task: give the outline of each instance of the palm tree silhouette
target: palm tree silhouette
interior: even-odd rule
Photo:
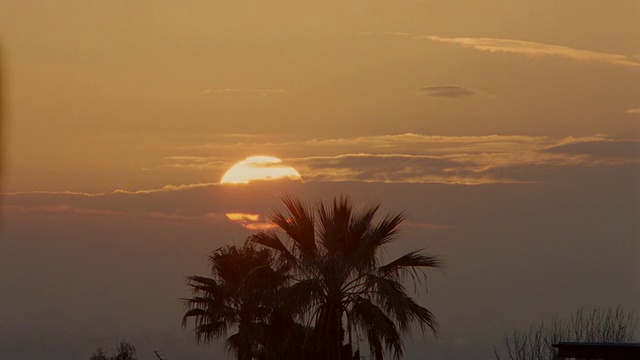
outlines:
[[[340,360],[359,358],[359,350],[354,354],[354,333],[357,345],[360,334],[365,337],[376,360],[382,360],[386,350],[397,360],[403,355],[402,334],[409,332],[413,324],[418,324],[423,333],[429,328],[436,335],[437,324],[433,314],[427,309],[419,305],[408,293],[401,280],[407,278],[419,284],[426,280],[425,269],[442,269],[442,261],[437,257],[424,254],[420,250],[410,252],[384,265],[380,265],[380,253],[383,247],[394,241],[398,233],[398,227],[405,218],[404,214],[388,215],[375,224],[374,218],[379,208],[378,204],[357,213],[349,196],[335,199],[332,204],[319,203],[312,207],[293,197],[283,197],[286,212],[273,211],[271,219],[286,235],[286,241],[282,240],[278,232],[271,230],[266,230],[250,236],[248,240],[274,250],[280,255],[281,267],[290,269],[290,283],[286,289],[288,305],[306,311],[306,319],[314,325],[314,343],[311,353],[318,359]],[[345,323],[348,338],[345,344]]]
[[[237,327],[237,332],[226,339],[226,347],[228,351],[234,352],[239,360],[251,360],[258,352],[260,343],[264,341],[265,324],[272,315],[274,307],[273,301],[275,292],[283,285],[286,279],[285,275],[288,269],[277,266],[271,252],[266,249],[257,249],[249,243],[242,247],[226,246],[215,251],[208,257],[213,277],[191,276],[187,277],[187,284],[191,289],[193,297],[183,299],[186,310],[181,326],[186,327],[189,319],[193,319],[197,342],[209,342],[215,338],[225,337],[229,330]]]

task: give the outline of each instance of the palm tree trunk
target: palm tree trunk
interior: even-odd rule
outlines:
[[[342,360],[342,345],[344,338],[344,330],[342,324],[342,313],[340,304],[330,303],[324,305],[320,312],[316,328],[317,338],[318,340],[317,359],[336,360]]]

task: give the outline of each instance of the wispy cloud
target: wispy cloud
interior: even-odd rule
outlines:
[[[92,193],[72,191],[65,191],[67,190],[59,191],[44,191],[37,190],[33,191],[22,191],[8,192],[0,193],[0,195],[9,196],[32,195],[61,195],[80,196],[91,197],[104,195],[106,193]]]
[[[472,96],[476,93],[476,90],[468,88],[455,85],[445,85],[443,86],[429,86],[420,88],[420,90],[429,96],[437,97],[456,98],[460,98]]]
[[[608,171],[617,167],[627,170],[640,165],[640,140],[615,138],[602,134],[589,136],[557,138],[542,136],[496,135],[476,136],[433,136],[411,133],[331,139],[312,139],[297,141],[246,143],[272,153],[301,155],[282,158],[285,163],[296,168],[306,180],[305,185],[296,181],[297,190],[307,187],[323,188],[327,182],[412,184],[441,184],[471,186],[495,184],[530,184],[551,182],[568,175]],[[147,189],[115,190],[110,192],[94,193],[67,191],[40,191],[5,193],[1,210],[17,216],[24,214],[48,214],[54,216],[88,216],[106,221],[141,221],[160,224],[190,223],[206,226],[213,221],[231,226],[241,226],[248,230],[267,229],[273,226],[264,215],[274,194],[292,190],[291,186],[270,182],[250,188],[224,187],[214,183],[170,185]],[[165,157],[167,161],[202,163],[211,156],[180,155]],[[436,229],[448,229],[447,225],[421,221],[407,225]],[[197,148],[198,153],[207,148],[213,154],[219,154],[225,143],[217,143]],[[183,171],[180,167],[171,171]],[[343,186],[362,186],[356,184]]]
[[[271,95],[276,94],[282,93],[286,90],[279,88],[221,88],[219,89],[206,89],[201,91],[202,94],[229,94],[236,93],[255,94],[263,96]]]
[[[537,176],[527,176],[535,171],[522,171],[522,167],[553,169],[568,167],[614,166],[640,163],[640,159],[632,154],[632,149],[640,144],[637,140],[620,140],[604,135],[558,138],[541,136],[501,135],[471,136],[434,136],[411,133],[402,134],[294,141],[234,144],[233,146],[279,154],[295,154],[299,156],[283,158],[285,163],[297,169],[306,181],[324,182],[337,181],[348,181],[394,183],[437,183],[470,185],[504,183],[528,183],[540,181]],[[231,145],[223,143],[200,145],[193,151],[218,153]],[[205,157],[193,159],[181,158],[182,163],[191,161],[195,165],[207,162]]]
[[[591,62],[597,62],[636,67],[640,66],[640,62],[632,56],[599,52],[574,48],[566,46],[528,41],[508,39],[473,37],[448,38],[430,35],[418,37],[437,42],[453,44],[469,47],[482,51],[509,53],[514,53],[532,56],[553,56],[565,58],[578,61]]]
[[[167,185],[160,188],[155,189],[133,190],[129,190],[119,189],[115,190],[110,194],[127,194],[131,195],[140,194],[145,194],[167,192],[171,192],[197,188],[210,187],[218,185],[214,183],[199,183],[197,184],[173,185]]]
[[[559,57],[576,61],[606,63],[616,65],[635,67],[640,67],[640,59],[638,56],[608,53],[575,48],[567,46],[514,39],[508,39],[484,37],[444,37],[433,35],[422,35],[409,33],[393,32],[387,32],[386,35],[394,35],[411,37],[415,39],[422,39],[440,43],[452,44],[472,48],[476,50],[499,53],[512,53],[537,57],[542,57],[546,56]]]
[[[75,216],[84,216],[122,221],[150,221],[166,223],[177,222],[183,223],[188,222],[200,222],[205,223],[214,220],[221,221],[225,219],[225,214],[211,212],[199,214],[182,214],[178,212],[148,211],[149,212],[118,210],[99,209],[88,207],[82,207],[75,205],[66,204],[44,205],[15,205],[5,204],[0,206],[1,211],[28,214],[36,213],[45,214],[53,214]],[[33,196],[43,195],[41,194],[29,194]]]
[[[56,204],[58,205],[42,206],[30,206],[8,205],[2,205],[2,210],[8,211],[23,212],[56,213],[80,214],[89,215],[95,215],[114,216],[123,217],[131,214],[119,211],[103,210],[81,208],[65,204]],[[34,193],[30,195],[41,195],[43,194]]]
[[[632,109],[628,109],[627,112],[629,114],[636,115],[640,114],[640,108],[630,108]]]
[[[37,195],[65,196],[80,197],[102,197],[107,195],[116,194],[136,195],[141,194],[148,194],[180,191],[189,189],[210,187],[219,185],[215,183],[196,183],[198,184],[166,185],[160,188],[150,189],[128,190],[122,189],[118,189],[108,192],[100,192],[92,193],[69,191],[26,191],[8,192],[0,193],[0,195],[5,196]]]
[[[170,156],[165,158],[166,162],[163,166],[167,167],[176,168],[184,168],[199,169],[197,170],[216,168],[224,166],[230,166],[229,162],[219,158],[215,156]]]
[[[555,138],[544,136],[502,135],[466,136],[436,136],[412,133],[400,134],[338,138],[262,142],[258,139],[247,137],[242,140],[220,141],[180,148],[180,155],[166,157],[158,167],[166,171],[176,172],[200,170],[209,176],[212,171],[223,173],[238,159],[218,157],[230,148],[240,148],[257,153],[290,154],[297,156],[281,156],[285,164],[294,167],[307,182],[344,182],[417,183],[459,184],[469,185],[492,184],[521,184],[541,181],[541,173],[550,174],[563,168],[605,166],[622,166],[640,164],[638,153],[640,141],[632,139],[618,139],[602,134],[578,137]],[[86,198],[110,195],[137,195],[170,193],[219,186],[213,182],[179,185],[166,185],[158,188],[140,189],[119,189],[104,193],[93,193],[61,191],[10,192],[1,195],[18,197],[27,194]]]
[[[590,157],[592,164],[622,164],[630,162],[635,163],[640,163],[640,153],[640,141],[631,140],[605,139],[595,140],[578,141],[563,143],[549,147],[544,151],[558,153],[580,155],[586,155]]]

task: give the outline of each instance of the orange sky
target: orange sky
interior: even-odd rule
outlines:
[[[404,134],[456,136],[512,135],[551,137],[550,143],[572,136],[583,138],[605,133],[608,138],[639,139],[640,41],[637,17],[640,7],[637,1],[582,1],[490,2],[412,1],[395,4],[382,1],[352,2],[332,1],[314,5],[291,1],[262,2],[258,1],[120,2],[52,2],[8,0],[0,9],[0,22],[6,79],[5,156],[7,160],[5,191],[62,190],[108,191],[117,188],[141,188],[192,182],[213,181],[234,162],[262,152],[286,158],[343,153],[341,149],[318,151],[304,142]],[[215,162],[204,172],[194,174],[192,169],[167,168],[174,156],[207,156]],[[368,143],[348,149],[356,154],[373,152]],[[521,144],[515,144],[511,151],[521,152]]]
[[[185,275],[206,272],[206,253],[226,243],[242,243],[253,226],[264,226],[265,214],[279,204],[278,196],[289,192],[311,201],[351,193],[359,204],[381,202],[385,211],[408,211],[401,247],[390,252],[423,247],[448,259],[448,270],[420,300],[438,315],[444,331],[439,341],[417,339],[408,346],[407,360],[429,351],[435,359],[489,357],[504,331],[586,306],[625,305],[639,312],[640,292],[638,281],[640,194],[640,2],[636,0],[452,1],[337,1],[311,2],[287,0],[89,1],[4,0],[0,8],[0,37],[4,110],[2,148],[4,164],[0,203],[0,307],[13,310],[0,314],[0,352],[14,351],[31,359],[88,358],[94,349],[127,336],[146,350],[160,345],[172,359],[188,353],[195,360],[222,353],[221,347],[198,349],[179,323]],[[253,155],[276,156],[299,172],[305,183],[285,181],[226,187],[217,184],[231,165]],[[36,334],[43,339],[37,346],[18,347]],[[253,214],[236,224],[224,214]]]

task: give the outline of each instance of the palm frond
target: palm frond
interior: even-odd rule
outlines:
[[[349,241],[346,247],[345,251],[348,258],[354,257],[363,244],[363,241],[366,239],[365,234],[371,231],[373,225],[372,221],[380,206],[380,204],[375,204],[354,215],[353,215],[349,231]]]
[[[207,296],[195,296],[191,298],[187,298],[183,299],[185,309],[203,308],[208,307],[219,306],[217,305],[223,306],[223,299],[215,298]]]
[[[319,231],[318,229],[319,240],[329,255],[333,255],[339,252],[344,254],[345,250],[349,243],[351,238],[350,229],[354,212],[353,203],[350,197],[342,195],[339,199],[335,197],[331,207],[327,204],[321,203],[317,204],[316,208],[319,218]]]
[[[245,276],[239,290],[242,294],[259,293],[266,293],[273,292],[274,290],[283,286],[287,279],[286,275],[278,272],[268,265],[255,266],[251,271],[249,271]]]
[[[225,348],[228,352],[232,352],[236,353],[238,359],[252,359],[258,351],[259,343],[263,339],[264,335],[263,325],[259,323],[249,323],[241,326],[236,334],[229,336],[225,342]]]
[[[276,233],[270,230],[265,231],[261,232],[252,235],[248,237],[247,241],[262,245],[275,250],[283,254],[288,258],[295,258],[286,247]]]
[[[371,224],[368,230],[364,232],[358,248],[353,255],[351,260],[355,268],[368,271],[378,266],[378,257],[381,247],[394,240],[399,231],[398,226],[405,220],[405,215],[401,213],[394,215],[388,215],[376,225]]]
[[[288,212],[288,216],[278,211],[274,211],[270,217],[272,222],[286,232],[288,236],[292,239],[297,248],[306,256],[312,256],[317,250],[315,239],[315,223],[312,211],[299,199],[292,196],[284,196],[282,200]]]
[[[196,343],[210,343],[213,339],[226,336],[227,330],[228,330],[226,322],[213,322],[211,323],[204,323],[197,326],[194,330],[196,334]]]
[[[323,293],[323,286],[320,280],[311,278],[299,281],[292,285],[284,288],[280,291],[282,307],[285,307],[287,312],[293,315],[303,315],[310,306],[320,301]]]
[[[194,275],[187,277],[187,282],[189,286],[198,286],[204,288],[215,288],[219,286],[218,282],[214,279],[209,277]]]
[[[403,213],[392,215],[387,215],[384,219],[380,221],[374,229],[373,233],[379,245],[383,245],[395,239],[395,237],[399,231],[399,225],[406,219],[406,215]]]
[[[386,350],[393,354],[394,359],[398,359],[402,357],[403,353],[403,343],[397,328],[395,324],[381,309],[366,298],[359,298],[355,300],[353,305],[349,311],[350,318],[354,321],[355,325],[363,329],[363,332],[368,334],[371,352],[375,354],[381,351],[376,344],[383,344]]]
[[[407,332],[410,327],[412,318],[408,308],[410,297],[408,296],[404,287],[401,283],[394,279],[378,276],[373,274],[369,274],[366,280],[368,288],[372,288],[376,302],[381,306],[386,313],[391,315],[397,322],[402,332]]]
[[[215,279],[203,276],[192,275],[187,277],[187,286],[191,288],[191,291],[194,296],[199,295],[206,295],[213,298],[223,297],[224,289]]]
[[[374,287],[375,299],[383,308],[385,312],[392,315],[395,319],[403,332],[409,332],[412,324],[417,323],[424,334],[427,328],[431,330],[433,334],[437,336],[437,332],[438,325],[436,319],[430,311],[416,303],[415,300],[408,295],[403,285],[395,279],[373,275],[368,275],[367,280],[368,284]]]
[[[440,269],[444,266],[442,260],[438,257],[424,254],[421,250],[412,251],[389,263],[383,266],[379,267],[378,272],[385,275],[396,272],[403,269],[410,268],[431,268]]]
[[[383,346],[379,337],[374,328],[367,331],[367,339],[369,344],[370,350],[375,359],[376,360],[384,360],[384,351]]]
[[[431,330],[433,334],[437,337],[438,335],[438,324],[432,312],[416,303],[414,299],[410,298],[408,300],[408,311],[411,315],[414,321],[419,324],[423,333],[423,335],[427,328]]]

